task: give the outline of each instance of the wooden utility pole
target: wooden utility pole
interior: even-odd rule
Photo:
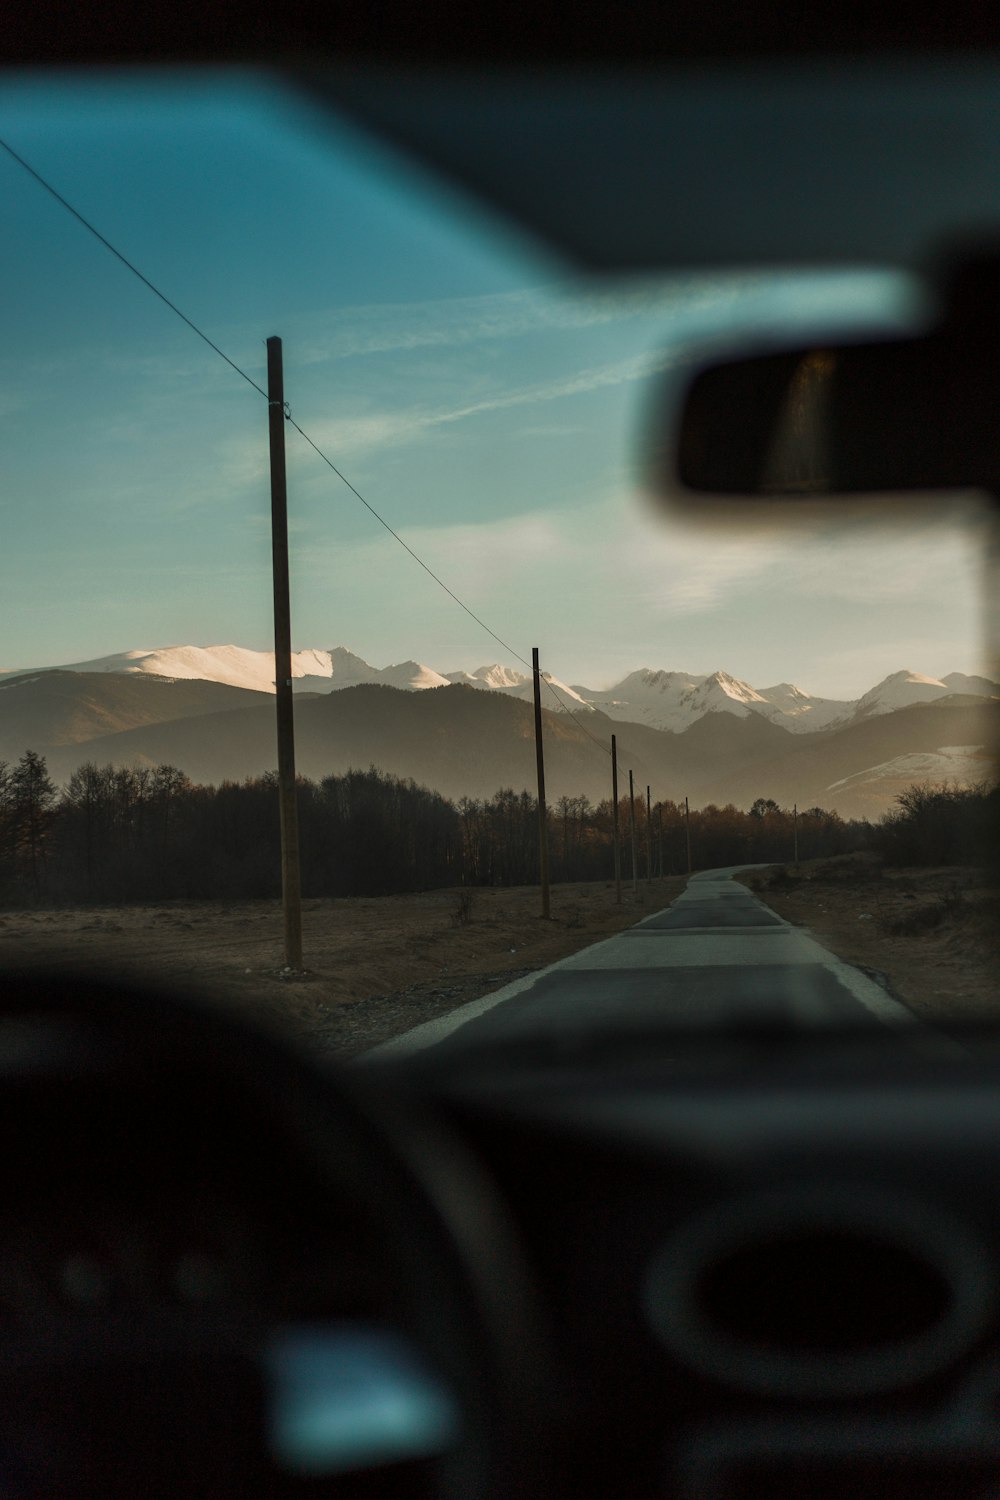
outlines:
[[[267,339],[267,353],[274,620],[277,744],[281,842],[282,885],[286,966],[295,972],[302,969],[301,887],[294,745],[286,475],[285,458],[283,370],[281,338],[273,337]]]
[[[651,788],[647,785],[646,808],[647,812],[646,829],[646,840],[647,884],[652,883],[652,852],[651,829]]]
[[[616,735],[612,733],[611,742],[613,797],[613,834],[614,856],[614,872],[616,887],[616,903],[620,905],[622,900],[621,880],[620,836],[619,831],[619,798]]]
[[[637,867],[636,844],[635,809],[633,778],[633,773],[630,768],[629,776],[630,824],[631,860],[632,872],[633,894],[637,899]]]
[[[797,822],[797,804],[793,804],[793,828],[794,850],[794,862],[796,867],[798,867],[799,861],[798,835]]]
[[[663,856],[662,806],[658,804],[658,874],[661,879],[664,873]]]
[[[689,876],[692,872],[691,833],[690,830],[690,814],[688,797],[686,795],[685,800],[686,848],[687,846],[687,868]]]
[[[534,693],[534,711],[536,754],[540,876],[542,902],[542,917],[547,920],[550,916],[550,900],[548,854],[541,705],[541,679],[539,667],[539,651],[537,647],[532,647],[532,658]]]

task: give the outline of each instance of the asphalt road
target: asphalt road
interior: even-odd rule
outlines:
[[[797,927],[788,924],[731,876],[744,865],[698,873],[669,908],[642,919],[637,925],[500,990],[416,1028],[374,1049],[381,1054],[401,1054],[429,1047],[553,1037],[569,1028],[646,1028],[669,1023],[721,1028],[759,1019],[802,1026],[860,1025],[914,1026],[914,1016],[871,977],[839,959]]]

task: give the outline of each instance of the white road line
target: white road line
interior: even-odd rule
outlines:
[[[474,1020],[496,1005],[515,996],[532,987],[539,978],[556,970],[564,968],[566,961],[560,961],[514,981],[500,989],[398,1035],[364,1052],[356,1061],[372,1058],[404,1054],[434,1045],[469,1021]],[[582,950],[589,953],[595,949]]]
[[[747,968],[761,965],[822,967],[833,974],[840,986],[884,1025],[930,1031],[915,1015],[863,972],[839,959],[802,929],[792,926],[774,913],[777,927],[650,929],[662,912],[649,915],[634,927],[618,933],[368,1050],[358,1059],[400,1056],[432,1046],[493,1008],[531,988],[541,977],[556,972],[686,968],[696,966]],[[667,910],[675,911],[685,905],[732,899],[731,876],[739,870],[761,866],[737,866],[697,873]],[[794,1001],[796,1020],[812,1028],[829,1020],[829,1010],[818,990],[804,978],[803,986]],[[772,912],[758,897],[745,890],[746,899]]]

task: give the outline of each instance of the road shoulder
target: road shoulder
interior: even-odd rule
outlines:
[[[868,856],[851,855],[794,866],[774,866],[736,876],[781,917],[806,932],[836,957],[872,976],[923,1021],[940,1026],[967,1020],[995,1020],[1000,1011],[997,981],[1000,957],[995,914],[1000,893],[987,882],[982,871],[961,868],[886,870]]]

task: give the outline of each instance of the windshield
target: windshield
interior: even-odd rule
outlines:
[[[0,551],[0,907],[11,950],[28,962],[108,965],[224,998],[350,1056],[429,1026],[431,1042],[536,989],[536,973],[556,961],[558,1026],[609,1025],[594,945],[634,928],[627,973],[671,968],[678,1002],[655,1021],[734,1026],[752,1014],[799,1023],[847,1019],[829,983],[881,1016],[862,978],[909,1014],[934,1021],[989,1013],[995,871],[989,865],[997,686],[980,608],[988,521],[982,500],[957,494],[914,509],[856,505],[714,527],[650,497],[642,452],[652,397],[679,400],[696,359],[752,340],[920,330],[934,301],[917,277],[886,267],[721,270],[583,280],[521,234],[265,76],[165,74],[11,79],[0,104],[5,336],[0,361],[3,547]],[[282,352],[302,950],[288,949],[276,751],[268,341],[278,338]],[[746,968],[749,945],[763,956],[757,983],[737,1001],[695,974]],[[825,979],[804,980],[789,956],[808,934],[832,956]],[[546,812],[538,820],[540,721]],[[800,945],[795,963],[824,966]]]

